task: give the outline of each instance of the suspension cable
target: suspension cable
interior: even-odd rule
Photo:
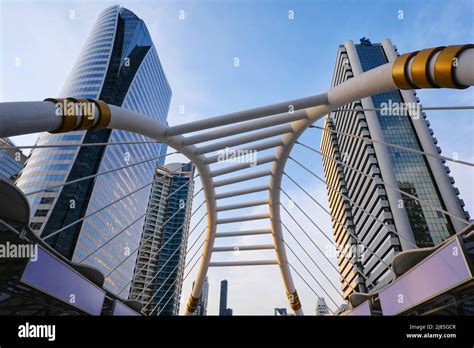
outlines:
[[[307,217],[311,222],[321,233],[330,243],[334,244],[334,241],[328,236],[324,232],[306,213],[286,192],[283,188],[280,188],[281,192],[283,192],[288,199]]]
[[[286,230],[292,237],[297,243],[300,247],[305,253],[312,262],[323,275],[339,296],[344,300],[343,296],[340,293],[340,289],[338,289],[336,285],[334,285],[327,275],[325,273],[319,266],[312,256],[308,253],[286,225],[282,222],[283,226]],[[331,264],[337,273],[339,273],[335,267]],[[322,287],[320,283],[317,284],[321,286],[322,289]]]
[[[110,207],[116,203],[132,195],[153,184],[153,179],[151,182],[145,185],[138,189],[131,192],[126,195],[121,197],[115,201],[111,202],[97,210],[81,218],[80,218],[69,224],[44,237],[43,240],[46,240],[64,231],[82,221]],[[183,187],[186,186],[187,182],[186,182],[182,185],[169,195],[168,195],[167,199],[168,199],[172,196],[179,190]],[[178,169],[173,172],[177,172]]]
[[[331,213],[324,208],[323,207],[323,211],[325,211],[329,216],[333,218],[335,222],[350,234],[357,242],[358,243],[364,245],[365,249],[366,249],[372,253],[380,262],[386,266],[386,268],[393,272],[393,271],[390,265],[389,265],[379,256],[370,248],[361,242],[357,236],[355,235],[347,228],[337,219],[333,217],[332,217]],[[321,206],[310,194],[295,181],[285,172],[282,172],[294,183],[311,199],[319,205]],[[390,228],[388,232],[393,232]],[[383,224],[387,227],[390,227],[385,224]],[[329,184],[328,187],[330,187]]]
[[[154,253],[153,257],[157,255],[164,247],[176,234],[183,226],[184,222],[183,223],[177,230],[167,241],[164,245],[162,245],[158,251]],[[188,234],[188,238],[189,238],[197,227],[207,214],[207,211],[200,220]],[[130,279],[123,287],[118,294],[119,295],[126,289],[128,285],[130,285],[133,281],[133,279]],[[146,268],[146,265],[137,270],[137,271],[133,273],[137,273],[137,274]],[[127,258],[129,257],[139,249],[137,247]],[[166,222],[160,226],[160,228],[164,226],[167,222]],[[144,290],[143,288],[142,292],[137,297],[141,296]],[[152,235],[149,235],[148,238],[151,238]],[[180,211],[181,207],[175,214]]]
[[[83,143],[61,144],[54,144],[32,145],[11,146],[5,147],[0,147],[0,150],[17,149],[25,149],[48,148],[52,148],[75,147],[88,147],[101,146],[105,146],[126,145],[149,144],[163,144],[158,141],[129,141],[127,142],[116,142],[108,143],[104,142],[98,143]]]
[[[106,171],[98,173],[93,174],[88,176],[72,180],[61,184],[50,186],[46,188],[26,193],[24,194],[27,196],[54,189],[76,183],[91,179],[100,176],[121,170],[138,165],[146,163],[160,159],[174,154],[178,154],[180,152],[176,151],[167,154],[151,158],[141,161],[126,165],[121,167]]]
[[[171,296],[168,300],[157,315],[157,316],[161,315],[162,312],[166,307],[171,300],[172,298]],[[194,268],[201,257],[200,257],[192,267],[188,273],[183,279],[183,283],[185,281],[187,277]],[[153,313],[156,308],[159,303],[160,305],[162,298],[165,296],[163,296],[158,303],[153,309],[151,313],[150,311],[150,314]],[[176,278],[175,280],[172,284],[170,288],[172,287],[177,280]],[[164,294],[166,295],[169,291],[169,290]]]
[[[305,279],[292,264],[288,262],[288,264],[292,269],[298,276],[307,286],[317,297],[317,298],[321,298],[320,297],[316,291],[313,288]],[[328,305],[328,309],[332,312],[330,313],[334,313],[329,307]]]
[[[287,226],[282,222],[281,222],[287,231],[297,243],[300,247],[315,265],[317,268],[323,275],[336,291],[339,292],[339,290],[331,281],[327,276],[324,271],[323,271],[312,257],[305,249],[295,236],[293,234]],[[304,233],[317,249],[325,258],[326,260],[334,270],[338,273],[340,272],[337,269],[333,264],[322,251],[314,242],[309,236],[299,223],[294,219],[293,215],[292,217],[283,205],[282,206],[282,207],[287,213],[290,217]]]
[[[87,259],[103,247],[112,241],[122,233],[146,216],[149,210],[152,210],[159,206],[159,203],[154,206],[150,208],[143,214],[135,220],[132,222],[126,227],[116,234],[110,239],[105,242],[105,243],[101,245],[91,252],[85,257],[78,262],[81,263]],[[204,202],[197,208],[196,207],[195,211],[190,215],[193,216],[195,212],[201,208],[206,201],[202,201]],[[201,192],[199,190],[194,196],[194,197]],[[203,217],[207,216],[205,214]]]
[[[100,212],[105,210],[113,205],[134,194],[152,185],[154,183],[152,182],[151,182],[133,191],[132,191],[116,200],[111,202],[100,208],[72,222],[67,225],[62,227],[54,232],[42,238],[44,241],[64,231],[82,221],[83,221],[88,218],[95,215]]]
[[[127,256],[116,266],[104,277],[106,278],[108,277],[120,266],[130,257],[134,254],[140,249],[140,245],[136,248]],[[185,223],[184,221],[181,225],[173,234],[160,248],[154,255],[154,256],[161,252],[162,250],[168,243],[183,227]],[[164,226],[180,212],[183,208],[181,206],[177,211],[170,216],[167,221],[166,221],[159,226],[160,230]],[[144,266],[143,268],[138,270],[136,273],[137,273],[144,269]],[[151,238],[152,234],[151,234],[145,237]],[[143,241],[149,241],[144,239]],[[127,282],[127,284],[125,287],[129,284]]]
[[[149,282],[143,286],[143,290],[141,292],[137,297],[138,298],[143,295],[145,288],[151,284],[154,280],[158,274],[160,274],[162,270],[167,263],[182,246],[184,242],[184,237],[183,239],[180,243],[180,244],[173,253],[157,272],[155,274]],[[161,289],[166,283],[166,282],[169,278],[175,271],[179,265],[179,262],[163,282],[159,289],[154,292],[154,293],[148,301],[141,309],[145,309],[152,301]],[[198,238],[199,238],[203,235],[207,228],[203,229],[203,230]],[[185,253],[184,257],[186,257],[189,251],[189,250]],[[154,310],[154,309],[150,312],[151,314]],[[176,277],[177,281],[178,277]]]
[[[315,277],[304,263],[297,255],[293,250],[288,244],[285,240],[284,242],[285,246],[286,246],[299,262],[308,273],[311,277],[318,285],[324,293],[328,296],[331,301],[336,307],[337,309],[337,305],[336,303],[326,290]],[[339,292],[340,291],[336,289],[336,293],[342,297]]]
[[[369,216],[373,218],[374,220],[387,227],[389,231],[393,233],[399,237],[399,238],[404,240],[411,244],[413,247],[417,248],[417,244],[409,240],[405,237],[401,235],[396,231],[393,229],[383,221],[378,218],[357,203],[346,195],[340,192],[331,185],[329,184],[323,179],[296,160],[294,158],[290,158],[296,163],[303,167],[304,169],[310,173],[320,181],[326,185],[331,191],[335,191],[339,193],[342,197],[346,199],[350,202],[357,208],[361,209],[361,211],[365,213]],[[286,173],[284,174],[288,176]],[[289,179],[293,181],[291,178]]]
[[[207,216],[207,211],[189,233],[188,238],[192,235],[195,230],[199,225],[204,218],[205,217]],[[154,253],[153,257],[155,257],[167,243],[168,241],[176,235],[177,231],[179,231],[182,227],[185,224],[183,223],[178,229],[158,251]],[[123,287],[119,293],[120,295],[127,286],[133,282],[133,278],[132,280],[128,281],[124,287]],[[139,273],[140,272],[146,268],[146,265],[144,265],[144,266],[138,269],[135,273]],[[151,235],[149,235],[149,238],[151,238]],[[144,242],[147,241],[149,240],[144,240]],[[141,295],[142,294],[138,295],[141,296]]]
[[[195,267],[200,260],[201,260],[202,256],[201,254],[200,256],[195,262],[191,268],[189,270],[184,279],[185,280]],[[203,242],[201,246],[205,244]]]
[[[411,110],[413,109],[421,111],[434,111],[457,110],[470,110],[474,109],[474,106],[443,106],[423,107],[418,104],[416,108],[404,107],[396,108],[356,108],[340,109],[336,109],[330,112],[332,113],[335,112],[359,111],[382,111],[386,110],[389,112],[393,110],[399,111],[401,109]],[[405,103],[401,105],[407,105]],[[351,104],[353,103],[355,102],[351,102]],[[405,115],[408,116],[410,115]]]
[[[314,225],[315,225],[326,238],[336,249],[337,250],[338,248],[335,242],[328,237],[322,230],[305,212],[296,202],[292,200],[290,196],[281,188],[280,189],[295,205],[310,221]],[[347,256],[345,252],[341,252],[340,255],[341,255],[347,260],[351,263],[351,259]],[[362,273],[358,273],[365,279],[368,282],[368,278]],[[374,282],[370,282],[368,283],[372,285],[375,286]],[[344,278],[343,281],[347,284],[349,284]],[[339,273],[339,271],[335,270]]]
[[[395,187],[381,180],[377,183],[389,188],[420,203],[421,204],[429,206],[433,209],[451,217],[451,218],[461,222],[469,226],[469,222],[452,214],[445,210],[435,206],[417,197]],[[333,161],[370,179],[370,180],[374,180],[374,178],[367,174],[355,168],[321,152],[320,151],[302,143],[298,142],[297,143],[314,152],[320,154],[320,155]],[[290,157],[290,158],[308,171],[306,167],[294,159]],[[311,171],[308,172],[312,173]]]
[[[125,261],[139,250],[140,246],[139,244],[137,247],[116,266],[105,276],[105,278],[109,277],[118,267],[122,265]],[[155,254],[155,255],[161,251],[164,247],[177,233],[183,227],[185,222],[183,222],[183,223],[170,238]],[[161,228],[171,220],[178,213],[184,208],[180,207],[172,216],[168,218],[169,219],[162,224],[161,224],[159,228]],[[183,187],[188,184],[189,184],[189,182],[185,182],[184,184],[179,187],[170,194],[168,195],[167,199],[169,198],[177,192]],[[119,292],[119,294],[127,287],[130,282],[127,282],[127,283],[123,289]],[[148,235],[150,236],[145,236],[144,241],[148,241],[148,239],[145,240],[146,237],[151,238],[152,238],[152,234]],[[199,191],[192,197],[194,198],[201,191]],[[191,216],[199,209],[202,205],[197,209],[196,209],[192,215]],[[182,167],[178,168],[176,171],[180,170]],[[139,270],[140,272],[143,268]],[[149,210],[148,208],[147,211]]]
[[[314,125],[311,125],[310,128],[320,129],[320,130],[342,135],[360,140],[386,145],[386,146],[395,148],[410,152],[416,153],[422,155],[433,157],[452,162],[466,165],[470,166],[474,166],[474,163],[460,160],[455,160],[449,157],[438,154],[431,153],[419,150],[404,146],[396,144],[389,143],[379,140],[348,133],[328,128],[329,127],[322,127]],[[298,142],[301,145],[305,146]]]

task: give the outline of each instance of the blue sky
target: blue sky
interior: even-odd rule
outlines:
[[[169,124],[177,124],[239,110],[325,92],[330,84],[338,45],[350,39],[357,41],[364,36],[377,43],[387,36],[403,52],[434,46],[474,42],[474,2],[457,0],[395,1],[371,0],[347,1],[177,1],[0,1],[0,101],[39,100],[57,95],[100,11],[110,5],[119,4],[130,9],[145,21],[159,54],[173,92],[169,116]],[[225,277],[229,282],[229,304],[236,314],[272,314],[275,307],[288,307],[278,270],[271,267],[264,268],[210,270],[210,314],[217,314],[219,283]],[[428,117],[444,154],[450,156],[455,152],[464,160],[474,161],[473,141],[474,115],[472,111],[428,112]],[[474,105],[473,88],[466,90],[422,90],[419,95],[424,106]],[[472,170],[451,163],[452,174],[472,216],[474,204]],[[290,164],[289,172],[300,180],[319,201],[326,203],[325,188]],[[329,219],[289,183],[284,186],[297,196],[295,200],[310,210],[329,234]],[[313,313],[317,297],[294,275],[306,313]],[[302,158],[317,172],[321,173],[321,159],[298,148],[294,157]],[[294,228],[309,251],[314,254],[334,282],[339,278],[317,254],[313,246]],[[320,131],[309,130],[301,141],[317,147],[320,141]],[[36,136],[14,138],[17,144],[33,144]],[[188,298],[192,279],[188,278],[182,292]],[[316,241],[324,245],[324,240],[308,226]],[[316,275],[317,271],[300,251],[302,258]],[[323,292],[308,278],[318,294]],[[240,67],[234,67],[234,58],[239,58]],[[289,11],[294,11],[294,19],[288,19]],[[179,20],[180,11],[184,11],[185,19]],[[297,251],[297,246],[288,238],[290,245]],[[180,104],[184,106],[184,114],[179,113]]]

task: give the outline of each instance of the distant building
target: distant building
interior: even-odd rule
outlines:
[[[0,138],[0,177],[9,181],[14,182],[20,172],[23,168],[25,164],[27,158],[20,150],[16,148],[13,142],[8,138]]]
[[[226,314],[227,304],[227,300],[228,284],[227,280],[223,280],[221,281],[220,296],[219,315],[220,316],[225,316]]]
[[[194,164],[172,163],[156,169],[146,215],[145,222],[133,278],[130,299],[140,301],[145,307],[143,311],[149,315],[177,315],[179,311],[179,300],[181,293],[186,254],[194,187]]]
[[[319,316],[324,315],[328,315],[329,313],[329,309],[323,297],[318,297],[316,308],[316,315]]]
[[[222,280],[221,283],[220,295],[219,316],[231,316],[233,315],[233,311],[231,308],[227,308],[228,283],[227,280]]]
[[[288,312],[286,308],[275,308],[274,311],[274,315],[277,316],[288,316]]]
[[[195,314],[197,316],[206,316],[207,314],[208,297],[209,293],[209,286],[208,277],[206,277],[203,286]],[[194,288],[194,283],[193,281],[192,288]]]

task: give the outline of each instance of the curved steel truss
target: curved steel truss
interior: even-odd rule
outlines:
[[[390,62],[354,77],[322,94],[224,115],[181,125],[169,127],[135,112],[94,100],[65,99],[70,103],[93,102],[95,106],[94,118],[76,114],[56,116],[56,104],[61,100],[51,99],[41,102],[0,103],[0,137],[45,131],[52,132],[64,132],[81,129],[93,129],[108,128],[124,130],[141,134],[167,144],[180,152],[193,162],[198,170],[205,196],[208,222],[202,257],[193,289],[185,313],[190,314],[195,311],[205,278],[209,267],[259,265],[279,265],[289,304],[296,315],[303,314],[288,262],[283,238],[280,207],[282,178],[286,164],[295,143],[308,127],[324,115],[339,107],[362,98],[386,91],[397,89],[430,88],[464,88],[474,85],[474,45],[460,45],[423,50],[389,58]],[[276,259],[232,262],[210,262],[213,252],[233,251],[236,246],[241,250],[260,250],[275,249]],[[215,248],[214,243],[216,238],[271,234],[274,244],[233,246]],[[254,151],[259,152],[273,149],[273,155],[258,156],[256,163],[246,162],[222,166],[218,169],[211,169],[211,165],[222,160],[223,152],[230,148],[237,155]],[[249,221],[269,219],[269,228],[234,232],[218,232],[219,225],[228,223]],[[268,213],[257,215],[237,215],[231,218],[219,218],[219,212],[248,208],[268,205]],[[236,183],[244,183],[244,188],[220,192],[220,189]],[[243,197],[239,203],[223,205],[222,200],[233,197]],[[253,200],[244,199],[247,195],[258,192],[264,195],[263,199]],[[251,180],[268,177],[268,185],[253,185]],[[261,169],[267,162],[272,164],[271,169]]]

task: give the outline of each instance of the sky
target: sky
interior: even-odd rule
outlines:
[[[364,36],[378,43],[388,36],[401,53],[436,46],[474,42],[474,2],[458,0],[393,1],[381,0],[337,1],[257,1],[241,0],[205,1],[0,1],[0,102],[39,100],[57,95],[74,63],[82,46],[100,11],[111,5],[118,4],[131,10],[145,21],[158,52],[173,93],[168,120],[173,125],[254,107],[321,93],[329,88],[338,46],[349,40],[356,42]],[[277,266],[209,269],[210,291],[208,313],[218,314],[219,284],[223,278],[229,281],[228,304],[236,314],[272,314],[275,307],[289,308]],[[465,111],[428,111],[428,118],[444,155],[474,162],[474,113]],[[302,274],[317,294],[324,297],[331,308],[342,303],[340,295],[330,287],[326,279],[290,236],[285,232],[285,239],[313,275],[314,280],[288,250],[290,263]],[[464,90],[422,90],[417,94],[425,106],[474,105],[473,88]],[[331,236],[329,217],[307,196],[286,179],[282,185],[298,206],[306,208],[321,229]],[[458,164],[450,164],[451,171],[469,212],[474,216],[474,188],[471,169]],[[338,275],[298,227],[287,218],[290,229],[332,282],[338,286]],[[323,185],[290,163],[287,170],[320,203],[327,206],[326,190]],[[315,244],[327,251],[328,244],[321,234],[296,208],[284,201],[289,210],[308,232]],[[317,295],[293,273],[305,313],[314,314]],[[297,146],[293,155],[302,161],[322,176],[321,158]],[[232,256],[216,255],[212,260],[266,258],[274,257],[273,251],[240,253]],[[301,142],[319,148],[321,131],[312,129],[303,134]],[[267,237],[230,238],[225,244],[270,243]],[[33,145],[37,135],[27,135],[12,139],[19,145]],[[237,225],[230,229],[267,228],[269,221]],[[183,305],[189,296],[194,273],[190,274],[183,288]],[[198,227],[190,240],[190,245],[201,231]],[[196,208],[202,199],[201,194],[193,204]],[[329,294],[325,294],[316,281],[320,282]],[[203,216],[197,212],[194,221]],[[240,66],[233,65],[237,57]],[[253,213],[265,211],[248,209]]]

